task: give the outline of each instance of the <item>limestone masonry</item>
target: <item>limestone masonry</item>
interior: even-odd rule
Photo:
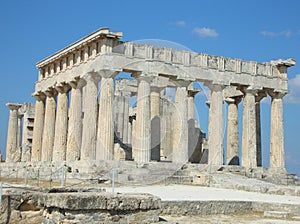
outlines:
[[[176,164],[195,163],[207,163],[213,166],[222,166],[225,156],[227,165],[241,165],[247,168],[262,167],[262,156],[260,122],[260,101],[269,94],[271,98],[270,151],[270,168],[285,170],[284,154],[283,97],[288,93],[287,82],[287,69],[295,64],[294,59],[272,61],[265,63],[261,63],[191,52],[120,41],[123,33],[111,31],[107,28],[102,28],[37,63],[39,74],[33,95],[36,100],[36,105],[7,103],[10,110],[7,143],[6,162],[15,162],[22,161],[41,162],[133,160],[140,164],[156,161],[169,161]],[[200,91],[194,87],[193,82],[203,82],[210,90],[208,139],[202,131],[194,115],[194,96]],[[224,101],[228,104],[227,147],[227,155],[224,155],[224,138],[223,105]],[[238,105],[243,99],[242,130],[242,155],[239,154]],[[131,73],[132,79],[114,79],[121,72]],[[168,89],[176,89],[175,102],[166,94]],[[132,105],[131,100],[133,96],[137,96],[137,105]]]

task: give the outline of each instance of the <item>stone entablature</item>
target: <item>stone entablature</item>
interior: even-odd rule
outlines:
[[[210,82],[225,85],[237,85],[250,86],[256,89],[261,89],[265,88],[286,92],[287,90],[287,81],[286,68],[295,64],[293,59],[273,61],[266,63],[262,63],[222,57],[185,51],[180,51],[171,49],[118,41],[122,36],[119,32],[111,32],[106,29],[100,29],[96,37],[90,39],[90,35],[86,37],[53,55],[37,63],[37,66],[40,70],[40,78],[36,85],[36,92],[43,89],[43,83],[48,86],[60,82],[60,76],[66,77],[67,76],[82,75],[86,74],[104,69],[108,69],[116,71],[141,72],[151,76],[167,75],[176,79],[180,79],[192,81],[197,81]]]
[[[37,63],[37,68],[41,69],[40,70],[39,75],[39,80],[45,79],[62,71],[69,69],[95,57],[99,53],[111,52],[112,47],[116,45],[116,40],[122,37],[122,32],[110,32],[108,28],[102,28],[98,30],[79,40],[67,47],[61,50]]]

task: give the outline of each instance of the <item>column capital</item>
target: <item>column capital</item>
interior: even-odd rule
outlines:
[[[212,83],[205,83],[205,87],[206,86],[212,91],[223,91],[223,90],[226,86],[222,84]]]
[[[142,81],[145,81],[150,84],[150,82],[156,77],[142,72],[133,72],[132,75],[138,82],[138,83]]]
[[[229,104],[233,103],[234,104],[239,104],[241,101],[243,97],[241,96],[232,96],[234,97],[229,97],[225,98],[225,101]]]
[[[199,89],[194,89],[192,90],[188,90],[188,95],[189,97],[193,97],[200,92],[202,91]]]
[[[84,77],[82,77],[86,82],[91,81],[98,84],[98,83],[101,79],[101,76],[96,72],[89,72],[86,74],[82,76]]]
[[[46,98],[46,96],[43,92],[39,91],[37,92],[35,92],[31,95],[38,101],[44,101]]]
[[[97,74],[103,78],[114,78],[120,71],[113,70],[107,69],[103,69],[95,72],[97,73]]]
[[[151,92],[160,93],[164,88],[165,87],[154,86],[150,86],[150,88]]]
[[[58,93],[67,93],[70,89],[71,88],[70,85],[65,82],[60,82],[62,83],[58,83],[55,87],[55,89],[56,89]]]
[[[57,89],[56,91],[55,87],[50,87],[43,93],[48,97],[53,97],[57,95]]]
[[[181,80],[174,80],[176,87],[186,87],[184,88],[188,89],[188,87],[192,82],[193,81]]]
[[[7,103],[6,106],[11,110],[17,110],[22,107],[22,104],[14,103]]]
[[[78,76],[76,77],[74,77],[68,84],[72,87],[70,88],[76,89],[80,89],[84,86],[86,85],[86,81]]]
[[[287,91],[279,92],[273,90],[269,90],[268,93],[272,98],[273,99],[282,99],[288,92]]]
[[[256,101],[257,103],[261,101],[263,98],[267,96],[267,93],[264,91],[259,91],[258,90],[257,95],[255,99],[255,103]]]
[[[257,96],[257,95],[259,91],[259,90],[254,88],[250,86],[242,86],[238,88],[244,95],[249,94],[256,96]]]

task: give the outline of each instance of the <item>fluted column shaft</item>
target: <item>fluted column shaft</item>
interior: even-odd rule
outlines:
[[[122,133],[123,141],[126,144],[130,143],[129,142],[129,135],[128,131],[129,125],[129,106],[130,96],[130,92],[123,92],[124,96],[124,109],[123,126],[123,135]]]
[[[10,111],[8,127],[7,141],[6,152],[6,162],[15,162],[14,159],[14,155],[18,148],[18,109],[22,106],[19,104],[15,104],[9,103],[5,105],[8,107],[9,107]]]
[[[80,155],[81,160],[96,160],[96,144],[97,126],[98,104],[98,84],[101,78],[98,74],[88,74],[85,78],[86,83],[84,97],[84,112],[82,136],[81,157]]]
[[[112,160],[114,155],[114,123],[113,119],[114,109],[114,77],[107,77],[103,76],[101,83],[100,102],[98,122],[98,126],[97,147],[97,152],[96,156],[97,160]]]
[[[151,157],[151,131],[150,108],[150,80],[145,77],[139,77],[138,80],[137,107],[136,123],[135,124],[134,131],[133,150],[135,154],[135,160],[140,163],[146,163],[150,161]]]
[[[151,87],[150,100],[150,106],[151,126],[151,160],[159,161],[160,159],[160,135],[161,131],[160,114],[160,91],[161,89],[157,87]]]
[[[117,135],[121,141],[122,140],[123,140],[124,121],[124,111],[125,97],[123,95],[119,95],[116,97],[117,111]]]
[[[194,156],[192,156],[195,150],[198,140],[197,135],[196,137],[195,122],[195,110],[194,99],[195,95],[200,91],[196,91],[190,90],[188,92],[188,99],[187,97],[188,103],[188,144],[188,154],[189,160],[190,162],[194,161],[194,158],[191,158]]]
[[[274,92],[270,92],[270,96],[272,97],[271,108],[271,115],[270,136],[270,167],[273,168],[285,168],[284,147],[284,135],[283,114],[283,106],[282,99],[285,94],[286,93]]]
[[[43,130],[44,126],[45,110],[45,100],[46,96],[42,93],[39,93],[34,95],[35,99],[36,97],[35,114],[34,124],[33,135],[32,150],[31,161],[41,161],[42,143]]]
[[[249,168],[256,167],[257,167],[257,155],[256,122],[256,118],[255,97],[258,91],[250,89],[246,89],[245,91],[244,89],[244,108],[243,112],[242,145],[242,165]]]
[[[56,92],[54,89],[50,89],[45,92],[45,93],[47,97],[46,100],[45,116],[43,133],[42,144],[42,161],[52,161],[53,149],[54,142],[55,128],[56,107]]]
[[[169,96],[164,96],[162,100],[162,109],[161,130],[161,159],[163,160],[172,161],[173,141],[173,116],[174,106],[172,102],[171,101],[171,97]]]
[[[21,147],[22,145],[22,127],[23,121],[22,121],[23,119],[24,114],[23,116],[23,114],[19,114],[18,117],[18,125],[17,140],[17,147]]]
[[[53,161],[64,161],[66,160],[67,140],[68,118],[68,91],[70,90],[70,86],[67,84],[63,83],[63,84],[57,86],[56,88],[58,92],[57,103],[57,110],[55,126],[55,135],[54,139],[53,156]]]
[[[241,100],[241,97],[233,97],[231,98],[227,98],[226,101],[228,104],[228,111],[227,132],[227,150],[226,161],[227,165],[239,165],[239,137],[238,116],[238,105]]]
[[[262,166],[262,153],[261,136],[261,123],[260,106],[260,102],[266,95],[266,93],[264,92],[259,92],[255,99],[256,121],[256,136],[257,154],[257,166]]]
[[[173,134],[173,149],[172,162],[175,163],[186,163],[188,160],[188,110],[187,95],[187,91],[186,87],[177,87],[176,91],[175,100],[175,110],[173,116],[174,129]]]
[[[80,152],[82,137],[82,88],[85,84],[85,82],[81,79],[76,79],[70,82],[70,86],[72,87],[71,94],[71,98],[69,114],[68,132],[67,147],[66,157],[66,161],[70,161],[79,160],[80,158]]]
[[[208,164],[211,165],[223,165],[223,151],[224,147],[223,142],[224,138],[224,134],[223,111],[223,93],[222,95],[223,86],[219,85],[209,85],[208,87],[210,88],[211,92],[211,96],[209,114],[209,121],[208,134],[209,136],[208,141],[209,147]]]

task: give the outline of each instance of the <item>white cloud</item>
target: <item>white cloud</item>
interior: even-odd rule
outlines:
[[[193,32],[200,36],[201,37],[209,37],[214,38],[219,36],[219,35],[216,30],[204,27],[203,28],[195,27],[193,30]]]
[[[265,31],[261,31],[260,34],[267,37],[280,37],[278,36],[290,37],[292,35],[292,31],[288,30],[279,32]]]
[[[290,94],[288,94],[285,98],[285,102],[288,103],[296,104],[300,104],[300,73],[293,78],[288,81],[289,86]]]
[[[182,27],[186,27],[186,25],[187,25],[185,21],[178,21],[176,24],[177,26]]]

